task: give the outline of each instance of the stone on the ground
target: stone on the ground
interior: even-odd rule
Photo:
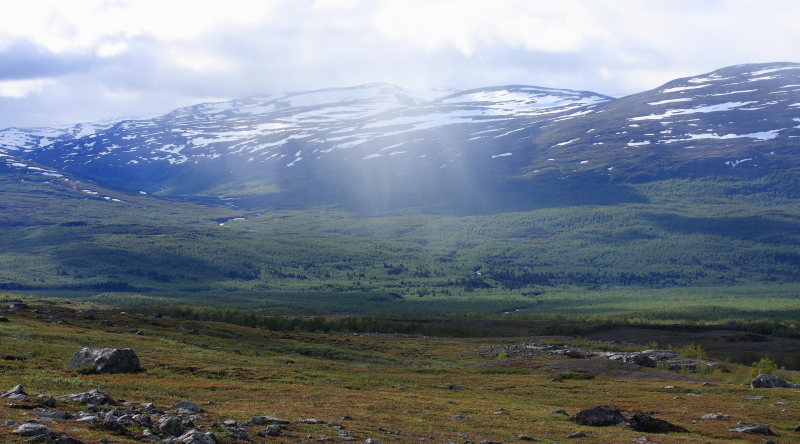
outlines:
[[[279,436],[282,430],[279,424],[271,424],[264,430],[258,432],[257,435],[262,437],[267,436]]]
[[[376,439],[372,438],[367,438],[364,442],[364,444],[382,444],[382,442]]]
[[[125,433],[125,427],[115,416],[108,415],[103,422],[102,425],[103,428],[109,430],[119,433]]]
[[[796,388],[800,387],[800,385],[796,384],[790,384],[781,378],[777,376],[768,374],[759,374],[752,380],[751,385],[752,388]]]
[[[644,412],[637,412],[630,420],[631,427],[635,430],[644,432],[653,433],[684,432],[688,432],[685,428],[676,425],[664,420],[655,418]]]
[[[159,420],[157,429],[162,433],[166,434],[170,436],[179,436],[184,432],[181,419],[177,417],[169,416],[164,416]]]
[[[106,404],[110,405],[114,405],[115,401],[110,397],[108,393],[97,389],[94,389],[87,392],[73,394],[62,396],[58,399],[84,404],[97,405],[102,405]]]
[[[571,421],[584,425],[593,426],[606,426],[622,424],[628,422],[626,418],[621,414],[620,410],[606,405],[601,405],[593,408],[582,410],[572,417]]]
[[[213,434],[209,433],[203,433],[195,429],[193,429],[176,438],[176,444],[216,444],[217,442]]]
[[[14,430],[12,433],[22,436],[36,436],[49,435],[52,433],[50,428],[46,426],[41,424],[31,423],[24,423]]]
[[[702,416],[701,419],[710,420],[725,420],[730,419],[730,415],[725,414],[713,413],[709,413]]]
[[[52,441],[52,444],[85,444],[84,442],[74,438],[66,436],[62,436]]]
[[[171,409],[176,410],[180,409],[192,412],[203,412],[203,408],[199,405],[193,402],[186,400],[182,400],[171,407]]]
[[[30,307],[27,304],[19,302],[15,303],[13,303],[9,304],[9,310],[14,311],[22,309],[26,309]]]
[[[9,397],[13,395],[27,395],[27,393],[25,393],[24,388],[22,384],[18,384],[9,390],[1,394],[0,393],[0,397]]]
[[[122,349],[110,348],[97,348],[85,347],[74,354],[68,363],[66,368],[93,367],[99,373],[122,373],[137,372],[141,370],[139,358],[133,350],[129,348]]]
[[[570,434],[570,435],[567,436],[567,439],[573,439],[585,437],[587,436],[585,432],[581,431]]]
[[[765,423],[758,423],[760,424],[748,425],[742,425],[739,427],[729,429],[729,431],[749,434],[776,435],[771,430],[769,424]]]

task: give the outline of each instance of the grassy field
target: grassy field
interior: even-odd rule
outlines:
[[[9,316],[10,322],[0,324],[0,385],[4,390],[22,382],[28,392],[60,395],[98,388],[109,391],[115,399],[148,402],[167,407],[184,398],[206,404],[207,418],[197,423],[210,431],[212,422],[230,419],[246,422],[251,416],[272,415],[292,421],[282,435],[267,442],[313,442],[324,435],[335,438],[339,431],[328,426],[299,424],[294,420],[308,417],[338,422],[361,441],[371,436],[386,443],[483,441],[520,442],[514,435],[525,434],[539,442],[563,442],[566,436],[580,430],[589,436],[580,442],[631,443],[645,435],[625,427],[586,427],[570,422],[566,416],[550,412],[562,408],[569,413],[603,404],[614,405],[630,415],[641,410],[688,428],[690,433],[646,434],[657,443],[762,443],[765,438],[726,431],[740,421],[769,422],[781,443],[800,442],[796,428],[800,395],[791,389],[754,390],[739,384],[748,380],[749,369],[729,364],[733,372],[702,377],[642,368],[636,378],[609,371],[576,379],[557,365],[584,361],[558,358],[511,358],[480,353],[495,346],[531,341],[531,337],[469,339],[360,334],[267,331],[219,322],[158,318],[111,312],[89,316],[74,306],[32,306],[39,314],[26,310]],[[63,368],[70,356],[83,346],[135,348],[146,370],[136,374],[88,375]],[[141,430],[132,427],[126,437],[64,420],[50,425],[55,431],[88,441],[110,436],[114,443],[135,443]],[[0,418],[24,421],[26,410],[10,409],[5,401],[0,404]],[[24,440],[9,434],[11,427],[0,427],[0,441],[14,444]],[[701,415],[712,412],[730,414],[729,421],[700,420]],[[558,375],[566,377],[563,382],[550,381]],[[60,407],[71,411],[77,408],[62,403]],[[465,415],[466,420],[453,420],[453,415]],[[747,400],[751,395],[763,395],[763,399]]]

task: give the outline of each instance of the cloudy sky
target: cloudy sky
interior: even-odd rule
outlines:
[[[511,83],[590,90],[617,97],[655,87],[666,81],[740,63],[800,60],[800,2],[793,0],[284,0],[69,0],[0,2],[0,127],[74,123],[120,116],[154,115],[197,102],[373,82],[391,82],[407,88],[449,87],[465,88]]]

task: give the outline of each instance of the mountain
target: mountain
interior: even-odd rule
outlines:
[[[776,63],[736,66],[673,81],[652,90],[618,99],[590,92],[515,85],[488,87],[465,91],[424,91],[416,94],[393,85],[375,84],[295,93],[277,97],[251,98],[181,108],[160,117],[54,129],[8,129],[0,132],[0,151],[95,180],[112,188],[159,195],[220,199],[251,207],[304,207],[317,204],[364,209],[458,207],[478,211],[485,206],[509,209],[529,207],[541,190],[590,182],[606,189],[586,199],[612,202],[633,199],[621,184],[668,178],[716,175],[759,177],[797,167],[796,149],[800,135],[800,64]]]
[[[322,90],[292,94],[276,98],[254,98],[182,108],[155,119],[123,121],[83,137],[46,144],[29,142],[15,148],[29,159],[89,177],[113,187],[162,195],[185,195],[232,198],[261,197],[264,203],[288,205],[334,202],[364,206],[407,206],[438,194],[431,204],[442,204],[441,194],[453,196],[457,200],[472,201],[481,189],[496,188],[492,183],[501,183],[509,164],[505,147],[511,141],[528,140],[539,128],[555,121],[565,121],[589,114],[612,98],[593,93],[524,86],[491,87],[459,92],[432,100],[420,99],[395,85],[373,84],[356,87]]]

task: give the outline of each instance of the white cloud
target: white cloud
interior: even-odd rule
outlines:
[[[40,92],[44,86],[51,82],[46,79],[34,79],[32,80],[20,80],[4,81],[0,82],[0,97],[5,97],[19,99],[24,98],[33,93]]]

